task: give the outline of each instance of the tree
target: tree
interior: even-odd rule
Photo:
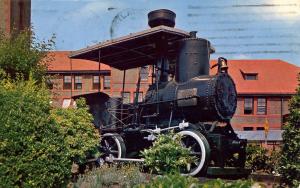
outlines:
[[[35,36],[34,32],[30,30],[26,30],[19,33],[9,36],[0,33],[0,69],[4,70],[5,73],[13,79],[17,77],[17,75],[21,75],[25,80],[29,80],[29,75],[33,75],[31,77],[39,82],[41,82],[45,75],[47,68],[47,62],[52,59],[47,58],[47,52],[53,48],[54,44],[54,37],[47,41],[38,41]]]
[[[283,138],[283,146],[281,156],[281,166],[279,170],[282,175],[282,179],[285,184],[295,187],[299,186],[300,182],[300,84],[299,84],[296,91],[296,95],[292,97],[289,103],[289,109],[290,113],[288,121],[284,127]],[[300,81],[300,73],[298,79],[300,83]]]

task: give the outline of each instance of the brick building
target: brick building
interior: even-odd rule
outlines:
[[[257,130],[264,130],[265,123],[269,124],[270,130],[277,130],[281,129],[284,121],[284,117],[288,114],[288,101],[295,92],[298,84],[297,80],[297,76],[300,71],[300,68],[296,66],[280,60],[229,60],[229,73],[235,81],[238,95],[238,100],[237,109],[233,119],[232,118],[232,123],[235,130],[244,130],[248,131]]]
[[[102,92],[106,93],[110,95],[111,86],[110,79],[111,69],[107,65],[98,63],[93,61],[71,59],[68,57],[70,52],[66,51],[58,51],[54,52],[50,52],[48,56],[50,61],[48,63],[48,69],[47,73],[52,76],[51,81],[53,97],[53,105],[58,106],[67,107],[73,104],[71,98],[74,96],[85,94],[98,92]]]
[[[14,28],[17,32],[24,29],[30,27],[31,13],[31,0],[0,0],[0,31],[6,33],[4,34],[10,35]]]
[[[235,81],[238,94],[238,103],[236,113],[232,120],[232,124],[235,130],[242,131],[252,131],[263,130],[267,120],[270,130],[280,130],[283,124],[284,118],[288,113],[288,101],[295,92],[297,85],[297,75],[300,71],[299,67],[280,60],[229,60],[229,73]],[[106,93],[113,97],[121,97],[123,77],[124,72],[109,67],[103,64],[99,65],[97,62],[85,60],[73,59],[68,58],[69,52],[55,52],[55,60],[50,63],[49,69],[48,73],[52,75],[58,75],[54,82],[58,88],[53,89],[54,93],[60,93],[56,97],[56,105],[63,106],[70,103],[70,98],[73,96],[101,91]],[[151,67],[146,67],[142,69],[134,69],[126,70],[126,82],[124,90],[124,102],[133,102],[135,95],[139,71],[141,71],[141,84],[139,101],[143,99],[149,85],[152,81],[151,74]],[[94,75],[100,75],[100,90],[92,89]],[[75,88],[79,78],[81,75],[81,89]],[[64,87],[64,79],[72,80],[68,87]],[[110,80],[110,88],[105,87],[105,79]],[[217,69],[213,69],[210,74],[215,74]],[[212,60],[211,64],[217,63]]]

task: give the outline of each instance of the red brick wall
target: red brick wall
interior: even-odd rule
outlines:
[[[288,103],[289,97],[279,97],[281,96],[276,97],[266,96],[267,104],[267,111],[265,115],[263,115],[257,114],[257,98],[259,97],[253,96],[246,96],[249,97],[253,97],[254,99],[253,108],[254,106],[253,113],[251,114],[244,114],[244,97],[238,97],[237,108],[236,112],[232,120],[232,124],[235,130],[243,130],[244,127],[253,127],[253,130],[256,130],[258,126],[259,127],[264,127],[266,119],[268,120],[269,124],[269,129],[281,129],[282,123],[282,115],[283,115],[288,114]],[[282,109],[282,114],[281,113],[281,107]]]
[[[137,68],[134,69],[126,70],[126,74],[125,87],[124,92],[130,92],[130,96],[131,102],[133,102],[135,95],[134,97],[134,92],[136,92],[137,83],[138,79],[139,69]],[[113,97],[121,97],[122,88],[123,84],[123,71],[122,71],[115,69],[112,68],[111,75],[111,83],[112,87],[111,88],[111,92]],[[151,73],[151,69],[149,69],[148,79],[140,82],[140,92],[142,92],[144,97],[149,86],[150,83],[151,85],[151,76],[150,78]]]
[[[19,31],[24,29],[30,27],[31,13],[31,0],[0,0],[0,30],[3,30],[6,34],[10,34],[12,32],[13,28]]]
[[[54,75],[53,79],[52,80],[53,86],[52,93],[53,105],[58,106],[62,106],[63,99],[69,99],[73,96],[84,94],[93,93],[99,91],[99,89],[93,89],[93,75],[96,75],[94,74],[73,74],[72,77],[72,89],[64,89],[63,86],[63,76],[66,75],[71,75],[69,74],[60,74],[58,75]],[[82,89],[75,90],[74,86],[74,75],[78,75],[82,76]],[[110,96],[110,89],[104,89],[103,86],[103,75],[101,75],[100,78],[100,91],[106,93]]]

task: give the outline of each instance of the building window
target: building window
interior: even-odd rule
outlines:
[[[244,114],[253,114],[253,98],[245,98],[244,101]]]
[[[93,76],[93,89],[99,89],[100,87],[100,80],[98,74],[97,76]]]
[[[68,108],[69,107],[71,103],[71,99],[63,99],[62,109],[63,108]]]
[[[71,89],[72,87],[72,81],[71,76],[64,76],[63,79],[63,89]]]
[[[253,131],[253,127],[243,127],[243,130],[246,131]]]
[[[48,78],[47,80],[46,78],[46,83],[49,89],[52,90],[54,89],[54,81],[56,81],[52,78]]]
[[[140,74],[141,81],[147,81],[148,80],[149,70],[148,66],[144,66],[146,67],[141,67]]]
[[[104,76],[104,80],[103,83],[104,81],[103,85],[104,89],[110,89],[111,88],[110,81],[110,76]]]
[[[130,92],[123,92],[123,103],[126,104],[130,103],[131,99],[130,96]],[[121,91],[121,95],[122,97],[122,93]]]
[[[266,98],[258,98],[257,105],[257,114],[261,114],[262,115],[266,114]]]
[[[258,73],[257,75],[257,73],[252,73],[248,74],[250,73],[245,73],[244,75],[244,79],[247,80],[257,80]]]
[[[264,127],[257,127],[256,130],[262,131],[263,129],[264,131]]]
[[[79,90],[82,89],[82,77],[80,76],[75,76],[74,81],[74,85],[75,89]]]
[[[144,93],[140,92],[138,94],[138,102],[142,102],[143,100],[143,94]],[[134,92],[134,100],[136,97],[136,92]]]

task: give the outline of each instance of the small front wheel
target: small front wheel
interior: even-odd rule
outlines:
[[[185,169],[180,172],[184,175],[188,175],[195,176],[206,172],[210,156],[210,147],[208,142],[204,135],[199,132],[200,131],[192,130],[185,130],[178,133],[182,137],[181,140],[183,146],[190,149],[191,153],[191,155],[195,157],[195,161],[191,164],[190,165],[189,169]]]
[[[126,154],[126,149],[124,141],[122,137],[118,134],[107,133],[107,134],[102,135],[102,138],[100,144],[100,151],[104,159],[107,157],[120,158],[124,158]]]

